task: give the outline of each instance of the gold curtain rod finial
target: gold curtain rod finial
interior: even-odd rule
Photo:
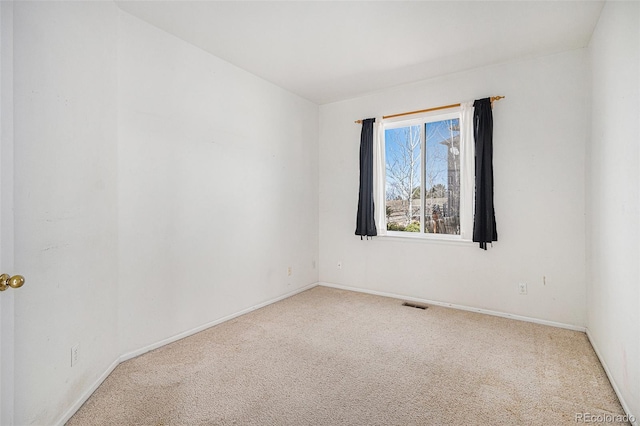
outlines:
[[[362,120],[355,120],[356,125],[357,124],[361,124],[362,122]]]
[[[497,101],[505,98],[505,96],[495,96],[490,98],[491,102]]]

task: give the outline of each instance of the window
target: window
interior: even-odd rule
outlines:
[[[466,222],[471,215],[461,211],[461,203],[466,210],[472,205],[463,201],[472,191],[467,182],[469,170],[463,170],[463,165],[468,163],[461,145],[460,111],[450,113],[433,115],[415,119],[383,123],[384,137],[385,178],[385,210],[387,235],[431,237],[457,239],[468,239],[463,237],[472,225]]]

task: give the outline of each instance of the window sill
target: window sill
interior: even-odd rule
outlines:
[[[406,242],[408,241],[421,243],[424,242],[442,244],[446,244],[468,246],[472,246],[477,244],[470,240],[463,239],[455,235],[431,234],[424,234],[409,232],[388,231],[385,235],[378,235],[379,238],[384,241],[401,241]]]

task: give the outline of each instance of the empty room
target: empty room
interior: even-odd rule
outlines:
[[[390,425],[639,424],[640,396],[640,1],[31,1],[0,1],[0,425]]]

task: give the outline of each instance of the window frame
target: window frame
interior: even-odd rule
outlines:
[[[420,189],[420,232],[395,231],[387,230],[387,219],[385,214],[384,221],[385,237],[402,239],[468,243],[472,243],[473,211],[465,217],[472,219],[463,224],[462,211],[460,211],[460,234],[437,234],[424,232],[425,220],[424,210],[426,189],[424,187],[426,180],[426,135],[425,128],[426,124],[451,119],[458,118],[460,125],[460,134],[461,140],[463,131],[462,120],[462,110],[459,106],[445,111],[434,111],[417,115],[410,118],[402,117],[387,119],[381,124],[381,133],[382,153],[386,152],[386,130],[419,125],[421,129],[420,154]],[[466,188],[464,177],[470,173],[473,177],[474,169],[466,170],[463,164],[474,164],[474,161],[467,162],[467,155],[475,155],[472,145],[469,150],[460,149],[460,198],[465,197],[467,208],[473,209],[474,188]],[[386,210],[387,176],[387,165],[385,157],[382,173],[383,190],[383,198]],[[468,140],[473,140],[471,136]],[[468,238],[463,238],[464,234]]]

